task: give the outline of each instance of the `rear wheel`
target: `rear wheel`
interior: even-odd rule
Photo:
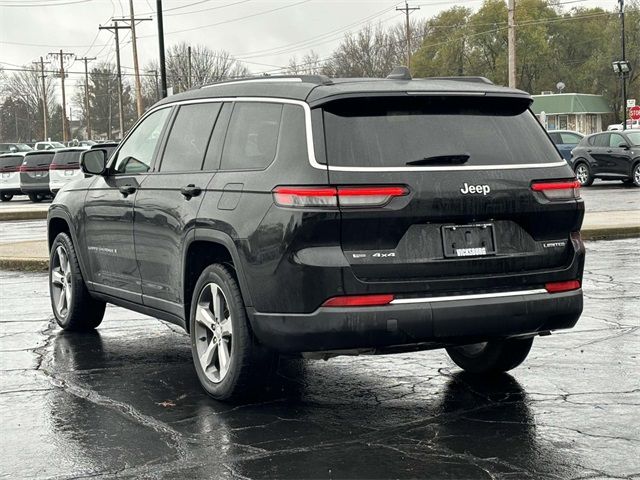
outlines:
[[[31,201],[35,203],[38,203],[42,201],[43,199],[43,198],[40,194],[34,193],[29,193],[28,196]]]
[[[475,344],[451,347],[446,349],[449,356],[459,367],[471,373],[486,374],[505,372],[510,370],[518,366],[525,360],[529,353],[533,342],[533,338],[525,339],[509,339],[493,340]]]
[[[8,194],[0,194],[0,201],[4,202],[8,202],[8,201],[12,200],[13,196],[14,195]]]
[[[106,303],[93,298],[88,291],[83,279],[74,247],[70,237],[65,233],[59,233],[52,245],[50,255],[49,278],[51,304],[58,325],[65,330],[74,331],[90,330],[96,328],[103,319]]]
[[[192,352],[196,373],[201,384],[208,394],[218,400],[234,400],[245,396],[250,393],[266,379],[275,362],[276,357],[273,352],[258,344],[250,329],[242,296],[236,279],[231,269],[221,264],[215,264],[206,268],[201,275],[195,287],[190,311],[190,331]]]
[[[590,186],[593,182],[593,177],[589,167],[586,163],[582,162],[576,165],[575,170],[576,177],[582,186]]]

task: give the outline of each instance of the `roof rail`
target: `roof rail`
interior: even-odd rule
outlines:
[[[479,76],[446,76],[444,77],[429,77],[430,80],[436,80],[455,81],[475,83],[482,83],[492,85],[494,83],[485,77]]]
[[[276,82],[308,83],[320,85],[332,85],[333,81],[328,77],[324,75],[266,75],[262,76],[250,77],[233,80],[227,80],[205,85],[199,88],[205,88],[217,86],[244,83]]]

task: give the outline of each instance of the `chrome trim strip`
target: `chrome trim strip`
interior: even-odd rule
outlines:
[[[200,89],[239,84],[248,83],[260,83],[269,82],[273,83],[275,82],[282,83],[280,82],[291,83],[302,83],[302,78],[278,78],[274,79],[270,78],[255,78],[253,79],[247,79],[225,82],[201,86]]]
[[[545,289],[535,289],[533,290],[516,291],[506,292],[502,292],[482,294],[459,295],[453,296],[434,297],[406,298],[396,299],[389,303],[395,305],[401,304],[424,303],[429,303],[444,302],[466,300],[486,299],[519,296],[528,295],[532,295],[548,293]]]
[[[566,166],[566,161],[530,164],[488,165],[466,166],[425,166],[403,167],[363,167],[329,166],[320,163],[316,160],[313,141],[313,136],[311,120],[311,108],[306,101],[273,97],[213,97],[172,102],[155,107],[146,112],[139,122],[151,113],[159,109],[181,105],[199,103],[230,102],[252,102],[275,103],[298,105],[303,108],[305,116],[305,126],[307,145],[308,161],[313,168],[324,170],[346,172],[422,172],[426,171],[437,172],[470,171],[509,170],[543,168]],[[117,150],[126,141],[126,137],[120,144]],[[138,124],[129,129],[131,133]],[[112,155],[112,159],[116,157],[117,151]],[[263,81],[259,79],[254,81]]]

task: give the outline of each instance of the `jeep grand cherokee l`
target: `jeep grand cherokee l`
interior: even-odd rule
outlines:
[[[581,313],[584,248],[579,234],[584,208],[574,175],[529,109],[532,99],[524,92],[494,85],[482,78],[411,79],[403,71],[386,79],[330,79],[319,76],[264,78],[214,84],[163,99],[142,117],[110,158],[98,148],[83,153],[81,161],[86,177],[62,188],[49,210],[50,288],[53,311],[61,328],[82,331],[99,326],[107,302],[176,323],[189,331],[195,369],[203,388],[216,399],[234,399],[259,383],[278,354],[331,357],[338,354],[387,353],[444,347],[458,366],[478,374],[510,370],[525,360],[535,336],[574,326]]]

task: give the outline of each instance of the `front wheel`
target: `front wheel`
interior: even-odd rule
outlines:
[[[106,306],[105,302],[94,299],[88,291],[81,273],[78,259],[71,239],[67,233],[59,233],[53,242],[50,253],[49,280],[51,305],[58,325],[65,330],[74,331],[92,330],[100,324],[103,318]]]
[[[590,186],[594,180],[589,167],[586,163],[581,162],[575,167],[575,171],[576,177],[582,186]]]
[[[633,170],[631,179],[630,179],[634,186],[639,187],[640,187],[640,163],[638,163],[634,166]]]
[[[446,350],[451,359],[461,368],[466,371],[479,374],[488,374],[508,371],[518,366],[525,360],[529,353],[533,342],[533,338],[525,339],[507,339],[493,340],[475,344],[451,347],[448,347]]]
[[[251,331],[241,293],[233,271],[227,265],[215,264],[206,268],[200,276],[193,293],[190,315],[190,330],[192,354],[195,368],[199,381],[208,394],[218,400],[235,400],[243,397],[250,393],[266,379],[275,362],[275,354],[257,342]]]
[[[33,193],[29,193],[28,196],[30,200],[34,203],[38,203],[42,201],[43,199],[43,197],[39,194]]]
[[[0,194],[0,201],[5,202],[11,201],[13,197],[14,196],[10,194],[6,194],[2,193],[4,194]]]

